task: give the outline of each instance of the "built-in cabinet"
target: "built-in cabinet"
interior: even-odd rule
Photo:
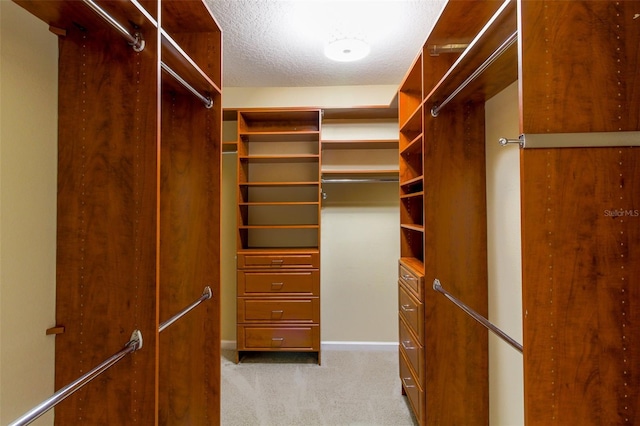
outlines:
[[[256,110],[237,111],[238,128],[237,231],[237,361],[241,360],[244,352],[257,351],[281,351],[316,352],[320,363],[320,156],[321,114],[320,109]]]
[[[637,288],[640,264],[636,248],[640,239],[637,188],[640,109],[637,44],[640,39],[636,2],[460,1],[448,2],[399,89],[401,234],[399,301],[400,331],[400,377],[419,424],[488,424],[487,331],[432,286],[435,279],[452,295],[483,316],[487,315],[487,271],[484,101],[518,80],[521,135],[503,135],[511,142],[520,143],[522,234],[524,407],[526,424],[633,424],[637,419],[639,349],[632,342],[639,329],[632,305],[639,303]]]
[[[56,336],[56,389],[65,386],[122,349],[136,329],[142,334],[142,347],[55,407],[55,424],[138,424],[151,425],[218,424],[220,415],[219,312],[221,101],[221,32],[204,1],[26,1],[15,2],[48,24],[59,39],[59,95],[56,326],[48,331]],[[160,332],[159,325],[197,300],[208,285],[214,296]],[[112,26],[100,14],[105,13],[120,25]]]

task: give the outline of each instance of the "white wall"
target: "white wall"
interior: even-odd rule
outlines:
[[[231,108],[276,107],[343,107],[366,106],[388,106],[397,92],[397,85],[366,86],[357,86],[306,87],[252,87],[248,88],[232,87],[224,87],[223,108]]]
[[[516,138],[519,133],[518,83],[514,83],[486,103],[486,135],[488,250],[489,296],[489,320],[517,341],[522,343],[521,250],[520,217],[520,184],[519,149],[517,143],[502,147],[497,143],[500,137]],[[516,426],[524,424],[523,359],[521,354],[493,334],[489,332],[490,424],[494,426]]]
[[[45,335],[46,329],[55,325],[55,280],[57,149],[57,38],[48,31],[48,26],[29,14],[13,2],[2,0],[0,4],[0,294],[0,424],[7,424],[53,393],[54,387],[54,337]],[[51,411],[32,424],[53,424],[53,416]]]

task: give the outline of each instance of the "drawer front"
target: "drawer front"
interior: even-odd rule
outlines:
[[[408,361],[401,350],[399,353],[399,372],[403,390],[407,396],[416,418],[419,424],[424,424],[424,420],[423,417],[425,402],[423,389],[411,370],[408,366]]]
[[[319,298],[295,299],[263,299],[241,298],[238,301],[238,322],[270,322],[274,323],[283,322],[298,322],[319,323],[320,315],[319,302]]]
[[[315,270],[305,270],[301,271],[279,271],[275,272],[265,271],[238,271],[238,287],[237,296],[243,296],[272,295],[276,294],[283,295],[287,294],[298,295],[319,295],[319,271]]]
[[[416,273],[402,264],[399,264],[399,279],[404,283],[406,287],[413,291],[419,300],[422,301],[424,300],[424,279],[423,275],[416,274]]]
[[[423,329],[424,323],[423,304],[417,300],[414,296],[407,291],[403,285],[399,281],[399,312],[405,321],[407,325],[413,332],[417,338],[420,344],[424,345],[424,340]]]
[[[238,343],[238,350],[271,350],[275,351],[282,350],[317,351],[320,349],[319,326],[278,327],[240,326],[238,329],[239,338]]]
[[[414,335],[410,332],[408,327],[400,315],[399,325],[400,351],[404,353],[419,382],[422,383],[424,376],[424,348],[417,340]]]
[[[271,269],[280,268],[319,268],[319,252],[297,253],[289,253],[267,252],[265,253],[238,253],[238,268],[267,268]]]

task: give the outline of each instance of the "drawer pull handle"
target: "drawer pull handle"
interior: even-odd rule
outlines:
[[[402,274],[402,278],[407,281],[416,281],[418,280],[414,277],[410,275],[406,274]]]
[[[274,337],[270,340],[272,340],[272,344],[271,346],[275,348],[276,347],[282,347],[282,346],[284,342],[284,338],[280,337]]]
[[[273,282],[272,281],[271,286],[273,289],[278,289],[278,290],[282,288],[284,283],[282,282]]]
[[[413,388],[417,387],[414,385],[410,385],[406,383],[413,380],[409,377],[406,378],[402,378],[402,382],[405,389]]]
[[[415,346],[411,346],[411,342],[412,343],[410,340],[406,340],[401,342],[402,345],[405,350],[414,350],[416,349]]]
[[[284,340],[284,338],[280,337],[274,337],[273,336],[272,341],[279,342],[285,341]]]
[[[403,312],[413,312],[416,310],[414,309],[409,307],[412,305],[404,304],[400,306]]]
[[[271,317],[274,318],[281,318],[283,315],[284,311],[282,310],[272,310],[271,313]]]
[[[284,261],[283,259],[272,259],[271,262],[271,266],[283,266],[281,265],[285,262]]]

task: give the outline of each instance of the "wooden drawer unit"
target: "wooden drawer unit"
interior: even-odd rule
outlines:
[[[268,252],[238,252],[238,268],[243,269],[258,268],[263,269],[267,268],[271,269],[280,268],[319,268],[319,251],[299,252],[276,252],[270,251]]]
[[[414,414],[420,425],[424,424],[424,403],[425,405],[424,391],[419,380],[417,380],[415,375],[409,366],[409,362],[406,357],[402,349],[399,353],[399,370],[402,386],[402,391],[408,398]]]
[[[293,326],[285,327],[263,326],[242,326],[238,328],[238,350],[281,351],[279,350],[296,351],[320,351],[319,326],[315,325],[309,326]]]
[[[425,367],[424,347],[417,340],[400,315],[399,325],[400,352],[404,353],[419,383],[423,383]]]
[[[319,270],[281,271],[253,271],[239,270],[237,277],[237,293],[238,297],[246,296],[279,295],[296,295],[319,296]]]
[[[258,299],[254,298],[241,298],[238,302],[238,323],[255,322],[285,323],[287,322],[310,323],[319,323],[320,316],[319,305],[319,298],[314,298],[284,299],[262,298]]]
[[[399,263],[399,278],[402,283],[416,295],[419,300],[423,300],[424,296],[424,276],[414,271],[402,263]]]
[[[416,336],[420,344],[424,344],[424,337],[423,333],[424,327],[424,318],[423,303],[416,299],[405,287],[402,283],[402,281],[399,281],[399,295],[398,299],[399,305],[399,313],[407,325]]]

